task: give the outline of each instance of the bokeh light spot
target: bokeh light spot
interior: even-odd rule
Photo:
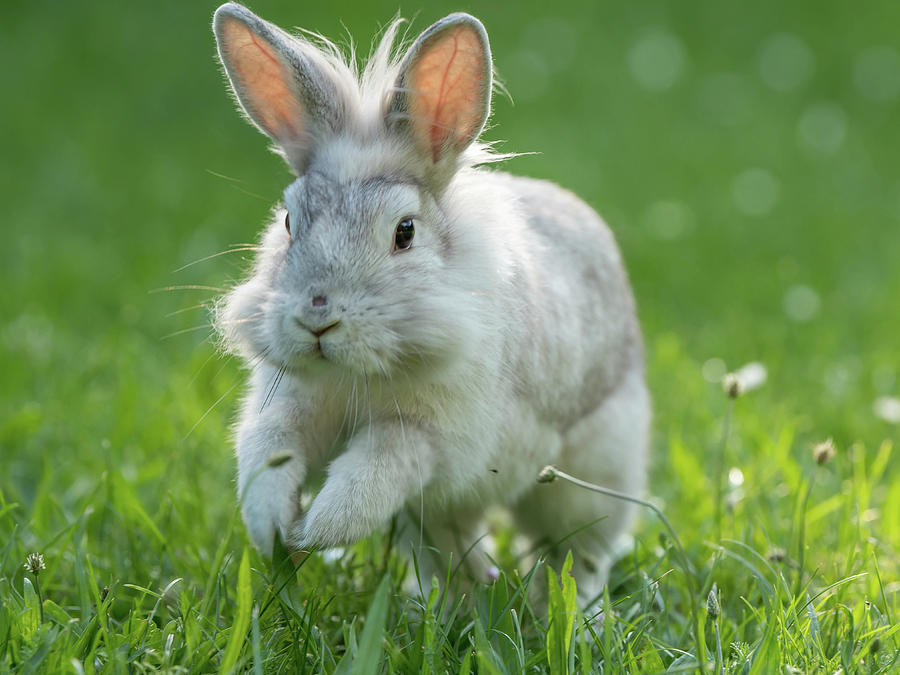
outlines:
[[[813,75],[815,68],[815,61],[813,52],[803,40],[796,35],[785,33],[781,33],[772,36],[764,41],[760,49],[758,60],[759,73],[766,85],[778,91],[791,91],[807,82]]]
[[[661,92],[669,89],[677,83],[682,76],[686,65],[686,53],[682,42],[676,35],[657,27],[645,33],[635,41],[629,50],[627,57],[628,65],[634,79],[643,87],[651,91]]]
[[[844,142],[847,132],[847,117],[842,107],[829,101],[811,105],[803,114],[798,122],[797,133],[800,146],[807,150],[824,155],[832,154],[838,150]]]
[[[752,216],[761,216],[767,214],[773,209],[777,202],[780,190],[779,182],[769,171],[759,168],[753,168],[743,172],[735,178],[732,189],[735,204],[741,213]]]
[[[900,54],[896,49],[886,46],[873,46],[863,51],[857,58],[854,69],[854,80],[857,87],[864,96],[872,101],[885,102],[896,100],[900,95]]]
[[[808,286],[804,285],[795,285],[788,289],[784,297],[784,310],[787,316],[794,321],[803,322],[809,321],[817,315],[821,306],[821,300],[819,295],[815,290]]]

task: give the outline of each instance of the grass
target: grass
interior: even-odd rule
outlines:
[[[900,261],[898,70],[894,46],[900,7],[880,0],[859,8],[842,2],[564,3],[472,6],[491,34],[497,66],[516,104],[498,97],[490,139],[505,139],[502,149],[539,152],[508,164],[513,172],[551,178],[575,190],[606,215],[622,247],[640,306],[656,413],[651,498],[671,522],[686,550],[686,565],[653,512],[644,511],[631,552],[616,565],[598,617],[579,615],[565,570],[514,569],[513,532],[499,531],[500,579],[463,597],[446,595],[427,578],[415,594],[402,590],[405,563],[392,551],[389,533],[376,534],[337,557],[311,556],[294,572],[283,552],[270,563],[251,550],[237,512],[228,432],[243,375],[210,347],[205,305],[247,266],[241,251],[175,269],[250,240],[289,177],[258,134],[235,116],[212,58],[211,3],[64,4],[39,1],[8,9],[0,33],[4,92],[0,271],[0,672],[380,672],[695,672],[699,656],[709,672],[893,672],[900,666],[900,492],[897,427],[872,412],[877,397],[898,397]],[[252,5],[263,17],[340,36],[346,25],[365,51],[374,28],[398,9],[387,0],[336,7],[267,1]],[[721,391],[720,376],[754,360],[766,365],[766,385],[733,401]],[[402,6],[419,29],[458,5]],[[528,605],[522,588],[555,580],[547,613]],[[831,462],[819,466],[811,448],[831,436],[838,451]],[[35,574],[23,567],[29,553],[42,553],[46,567]]]

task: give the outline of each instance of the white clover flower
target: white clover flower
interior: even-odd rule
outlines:
[[[41,570],[46,568],[43,555],[39,553],[31,553],[26,557],[26,561],[24,565],[24,568],[29,571],[35,576],[39,574]]]

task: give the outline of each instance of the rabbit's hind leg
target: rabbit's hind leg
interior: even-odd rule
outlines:
[[[397,534],[395,548],[418,564],[418,579],[411,572],[407,579],[407,588],[410,592],[417,591],[419,582],[427,595],[433,575],[443,584],[450,574],[450,585],[467,591],[473,581],[486,584],[490,579],[491,561],[488,555],[487,526],[484,522],[480,511],[464,509],[450,512],[434,513],[425,512],[425,528],[420,527],[420,511],[409,505],[397,515]]]
[[[573,552],[573,575],[576,580],[580,604],[586,608],[601,595],[618,548],[634,517],[636,508],[633,503],[601,495],[561,481],[548,485],[538,485],[515,506],[516,522],[522,531],[549,546],[548,560],[558,572],[568,550]],[[558,468],[576,477],[634,496],[643,496],[646,480],[650,411],[649,398],[641,370],[636,368],[624,378],[619,387],[593,412],[581,420],[566,433],[564,445],[558,461]]]

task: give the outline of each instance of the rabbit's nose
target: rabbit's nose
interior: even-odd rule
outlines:
[[[327,305],[327,298],[322,295],[317,295],[312,298],[312,307],[323,307]]]

